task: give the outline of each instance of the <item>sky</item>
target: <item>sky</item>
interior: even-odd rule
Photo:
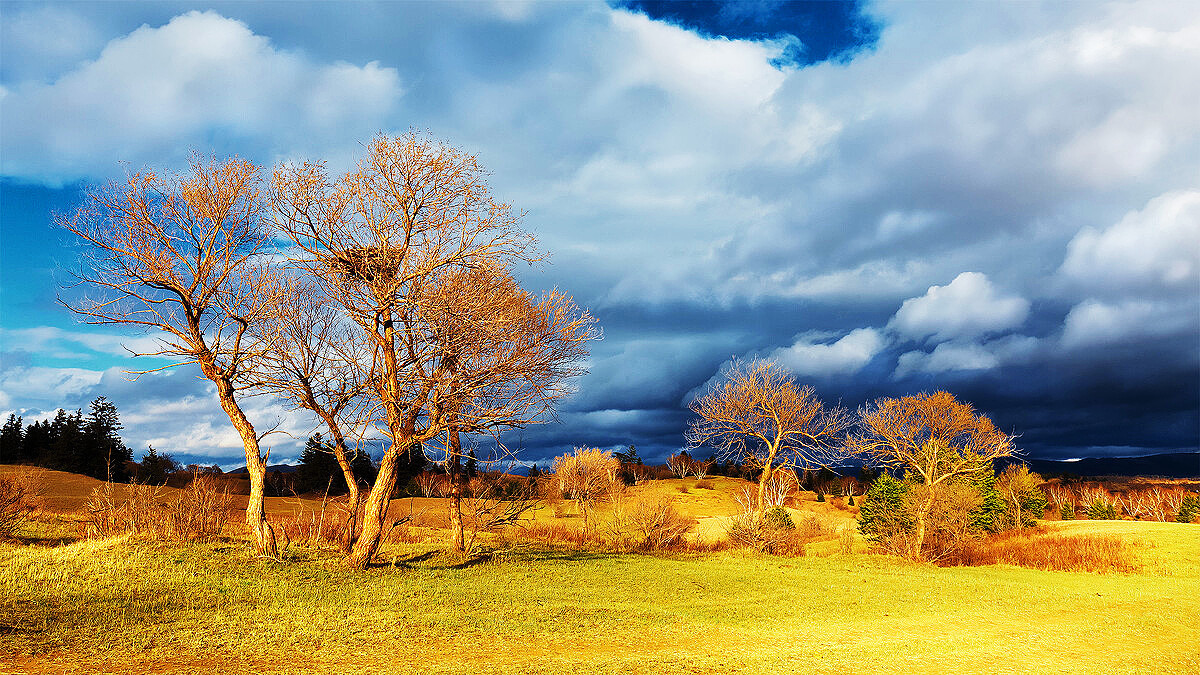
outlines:
[[[736,359],[774,358],[827,402],[854,408],[873,398],[945,389],[990,416],[1031,457],[1125,456],[1195,450],[1200,446],[1200,54],[1200,5],[1190,2],[922,3],[630,2],[299,3],[0,3],[0,415],[39,419],[107,395],[121,412],[124,439],[139,455],[149,444],[186,462],[238,466],[242,447],[208,384],[187,368],[130,378],[157,363],[126,351],[153,344],[155,336],[85,325],[57,302],[80,250],[52,218],[79,205],[83,189],[143,167],[179,168],[193,150],[263,163],[315,158],[348,169],[374,134],[421,130],[479,156],[497,196],[525,213],[523,224],[550,254],[550,263],[520,273],[526,288],[564,290],[596,315],[604,332],[558,421],[508,435],[527,462],[543,462],[576,446],[637,449],[654,460],[683,447],[689,402]],[[268,398],[248,400],[252,421],[288,432],[268,437],[272,462],[295,458],[314,423]]]

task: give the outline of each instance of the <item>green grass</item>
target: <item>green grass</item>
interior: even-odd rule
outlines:
[[[390,549],[398,564],[359,572],[341,570],[325,554],[298,550],[286,564],[251,557],[240,542],[183,545],[110,538],[60,547],[0,545],[0,673],[17,672],[323,672],[529,673],[698,672],[1069,672],[1074,673],[1197,672],[1200,663],[1200,527],[1174,524],[1074,522],[1060,525],[1066,530],[1116,533],[1138,541],[1146,572],[1132,575],[1049,572],[1010,567],[940,568],[871,555],[783,558],[726,553],[703,556],[652,556],[543,551],[462,567],[425,547]]]

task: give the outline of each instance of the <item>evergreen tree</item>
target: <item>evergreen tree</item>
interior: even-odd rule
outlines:
[[[60,408],[50,426],[51,441],[45,458],[39,465],[56,470],[80,473],[85,442],[82,412],[78,409],[71,414]]]
[[[151,446],[149,446],[140,463],[137,477],[140,482],[145,484],[164,485],[171,474],[180,469],[179,465],[170,454],[160,454]]]
[[[26,428],[23,440],[24,458],[28,461],[41,466],[46,466],[44,462],[48,455],[53,439],[51,432],[51,424],[47,421],[40,421],[31,424]]]
[[[24,448],[24,434],[22,424],[22,418],[11,413],[0,431],[0,463],[16,463],[25,459]]]
[[[477,473],[477,460],[474,448],[471,448],[468,454],[466,465],[465,473],[468,480],[476,477]]]
[[[90,414],[85,425],[83,451],[81,458],[81,472],[98,479],[124,482],[129,479],[125,467],[127,462],[132,461],[132,450],[125,446],[117,431],[121,429],[116,406],[102,396],[92,401]]]
[[[300,458],[300,464],[295,475],[295,488],[297,492],[324,492],[328,488],[330,496],[345,494],[348,490],[342,470],[336,459],[330,451],[329,446],[320,433],[314,433],[307,441]],[[351,468],[356,479],[361,483],[370,484],[374,480],[375,468],[366,453],[357,453],[350,460]]]
[[[348,491],[341,469],[320,433],[315,433],[307,439],[306,444],[302,452],[295,479],[295,488],[297,492],[324,492],[327,488],[330,495],[340,495]]]
[[[1005,524],[1004,520],[1006,509],[1005,502],[996,488],[997,477],[993,470],[985,470],[971,478],[968,482],[980,495],[982,499],[980,505],[971,512],[972,524],[975,530],[986,532],[996,532],[1004,529]]]

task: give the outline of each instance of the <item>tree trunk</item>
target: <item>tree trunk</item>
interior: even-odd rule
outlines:
[[[381,542],[387,511],[396,482],[396,476],[398,453],[398,443],[394,443],[383,456],[375,482],[369,493],[363,508],[362,527],[361,534],[352,547],[350,553],[344,560],[344,564],[352,568],[365,569],[377,552]]]
[[[920,560],[923,556],[922,551],[926,530],[926,523],[928,514],[932,507],[935,498],[933,486],[927,484],[926,486],[928,493],[923,502],[919,507],[916,516],[916,529],[914,545],[910,557],[914,560]]]
[[[342,549],[344,553],[348,553],[357,539],[358,519],[358,514],[360,502],[360,490],[351,465],[346,455],[344,446],[339,440],[337,444],[338,451],[334,453],[348,487],[348,503],[349,513],[347,517],[346,528],[342,542]]]
[[[243,440],[247,471],[250,477],[250,493],[246,511],[246,524],[255,540],[256,551],[261,555],[277,558],[279,554],[275,533],[266,519],[265,510],[265,486],[266,458],[262,456],[257,436],[252,425],[236,401],[232,384],[228,380],[216,378],[215,382],[222,407]]]
[[[450,510],[449,517],[452,534],[454,551],[465,552],[465,533],[461,507],[462,493],[461,442],[458,429],[450,429],[449,434],[449,450],[452,456],[450,466]]]

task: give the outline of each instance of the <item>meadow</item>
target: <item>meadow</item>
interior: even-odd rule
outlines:
[[[827,541],[813,542],[803,556],[780,557],[733,549],[706,553],[626,553],[598,548],[564,547],[514,539],[491,555],[464,559],[448,552],[439,538],[389,543],[378,564],[363,572],[340,568],[335,551],[293,545],[280,561],[256,557],[244,539],[228,537],[209,543],[152,541],[124,536],[70,541],[71,513],[44,511],[33,529],[42,534],[0,547],[0,673],[136,673],[240,671],[264,673],[383,672],[457,673],[952,672],[1200,673],[1200,528],[1186,524],[1125,521],[1078,521],[1043,524],[1045,530],[1118,536],[1132,544],[1135,573],[1059,572],[1008,566],[938,567],[865,552],[860,542],[848,553]],[[700,517],[717,518],[732,483],[680,494],[680,504],[694,503]],[[673,489],[667,480],[654,489]]]

